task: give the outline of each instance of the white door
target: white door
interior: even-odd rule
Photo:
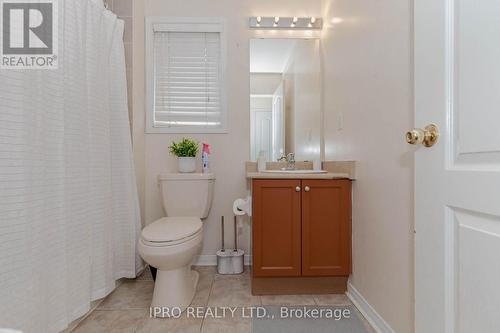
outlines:
[[[434,122],[441,132],[440,140],[433,148],[420,147],[415,152],[416,192],[415,222],[416,236],[416,333],[500,333],[500,80],[500,0],[417,0],[415,5],[415,94],[416,126],[421,127]]]
[[[261,151],[265,151],[265,156],[267,161],[271,161],[272,145],[272,113],[268,111],[256,111],[255,116],[256,127],[255,128],[255,134],[256,142],[255,140],[256,154],[256,158],[258,155]]]
[[[273,95],[272,118],[273,116],[273,160],[275,161],[281,157],[285,152],[285,133],[284,98],[284,80],[278,87]]]
[[[251,127],[251,160],[256,161],[261,151],[265,153],[265,157],[267,161],[271,161],[272,151],[272,97],[268,95],[254,95],[250,97]]]

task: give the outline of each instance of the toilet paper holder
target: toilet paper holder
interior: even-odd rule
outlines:
[[[233,211],[234,215],[238,216],[247,215],[251,217],[252,215],[252,198],[250,194],[249,193],[246,199],[239,198],[237,199],[233,202]]]

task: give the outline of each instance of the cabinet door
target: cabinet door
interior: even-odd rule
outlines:
[[[253,275],[257,277],[276,276],[301,276],[301,184],[299,180],[253,180],[253,215],[252,219],[253,265]]]
[[[302,276],[348,276],[351,272],[351,180],[303,180],[302,203]]]

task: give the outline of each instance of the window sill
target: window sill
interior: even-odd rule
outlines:
[[[145,134],[228,134],[229,132],[227,128],[212,129],[200,128],[163,128],[155,127],[153,128],[146,128]]]

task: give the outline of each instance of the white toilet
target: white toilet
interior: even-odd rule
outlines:
[[[208,216],[212,203],[215,178],[214,174],[196,174],[163,174],[159,176],[163,206],[167,216],[156,221],[144,228],[138,246],[139,255],[150,265],[157,268],[156,279],[151,307],[157,307],[173,309],[179,308],[183,311],[191,302],[194,296],[198,280],[198,272],[191,270],[191,264],[196,255],[201,251],[202,243],[202,220]]]

